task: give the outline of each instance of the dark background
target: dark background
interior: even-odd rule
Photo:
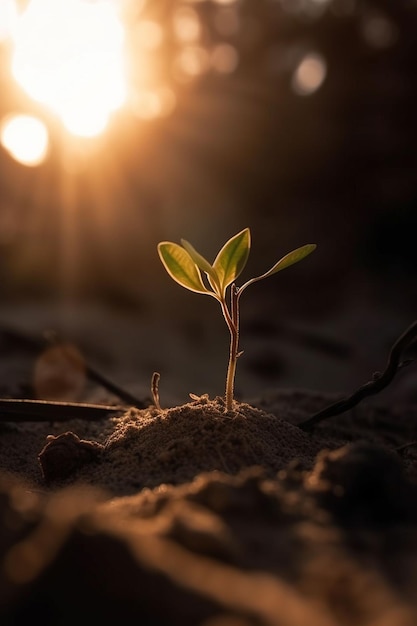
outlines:
[[[178,102],[169,117],[143,121],[130,112],[121,111],[99,143],[70,141],[58,122],[28,100],[10,79],[7,50],[0,49],[0,116],[16,110],[37,113],[48,125],[53,146],[45,163],[35,168],[22,167],[0,149],[0,290],[2,323],[36,335],[51,326],[74,340],[85,356],[132,387],[146,388],[153,370],[162,371],[161,387],[175,398],[184,399],[188,391],[222,393],[227,354],[227,330],[213,300],[186,292],[168,278],[156,254],[158,241],[186,238],[210,259],[228,238],[248,225],[252,233],[252,252],[243,278],[262,273],[289,250],[312,241],[319,245],[311,258],[251,288],[242,300],[242,345],[246,353],[239,364],[237,391],[243,398],[283,384],[333,391],[349,391],[384,367],[390,344],[415,319],[417,252],[416,100],[417,2],[377,0],[243,0],[233,3],[200,2],[191,4],[154,0],[130,17],[130,25],[144,17],[159,21],[167,33],[162,48],[157,53],[159,78],[170,82]],[[209,70],[186,82],[176,78],[172,63],[179,45],[170,34],[173,15],[181,4],[198,13],[202,27],[201,43],[209,50],[218,42],[233,44],[240,58],[235,71],[223,75]],[[294,74],[300,61],[309,53],[320,54],[328,69],[322,86],[309,95],[299,95],[294,88]],[[396,398],[413,398],[415,379],[411,371],[396,388]]]

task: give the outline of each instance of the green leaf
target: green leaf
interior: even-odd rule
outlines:
[[[182,246],[172,242],[162,242],[158,244],[158,252],[161,260],[167,272],[174,281],[193,292],[213,295],[211,291],[206,288],[202,280],[200,272],[190,255]]]
[[[221,290],[221,295],[223,296],[228,285],[234,282],[236,278],[240,275],[246,264],[250,250],[250,229],[246,228],[227,241],[218,254],[213,264],[213,267],[217,274],[219,279]]]
[[[205,272],[210,279],[210,283],[218,294],[220,295],[220,281],[218,275],[216,271],[210,263],[199,253],[195,249],[187,240],[181,239],[181,242],[183,246],[189,254],[194,262],[201,270]]]
[[[296,263],[302,260],[316,249],[316,244],[308,244],[294,250],[283,257],[269,270],[265,273],[260,276],[247,281],[239,290],[241,292],[248,286],[253,283],[264,279]]]
[[[265,278],[282,270],[302,260],[316,249],[316,244],[307,244],[289,253],[282,258],[267,272],[259,278]]]

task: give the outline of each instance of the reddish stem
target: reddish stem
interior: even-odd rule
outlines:
[[[229,359],[226,382],[226,391],[225,395],[226,411],[228,413],[233,411],[234,391],[234,385],[237,361],[239,337],[239,320],[238,297],[238,292],[234,284],[231,287],[231,311],[230,315],[226,304],[222,302],[222,308],[230,333],[230,346]]]

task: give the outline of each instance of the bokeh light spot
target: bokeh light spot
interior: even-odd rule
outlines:
[[[140,20],[137,25],[136,28],[137,41],[140,47],[147,50],[156,50],[162,44],[164,36],[162,28],[158,23],[151,20]]]
[[[305,96],[310,95],[317,91],[321,86],[326,78],[327,70],[327,65],[325,59],[319,53],[309,53],[303,57],[295,70],[292,77],[292,88],[297,95]]]
[[[180,81],[184,80],[188,80],[196,77],[203,73],[207,69],[209,61],[209,56],[207,50],[199,46],[186,46],[177,56],[174,68],[174,74],[176,79]]]
[[[172,113],[176,105],[176,96],[173,90],[167,84],[149,89],[140,89],[131,97],[130,106],[133,114],[143,120],[151,120],[160,117],[166,117]]]
[[[177,38],[184,43],[192,43],[199,39],[201,32],[201,25],[196,11],[189,7],[180,7],[174,12],[173,23],[174,31]]]
[[[211,57],[211,65],[215,71],[226,74],[231,73],[237,68],[239,61],[239,56],[235,47],[229,44],[219,44],[213,49]]]
[[[238,0],[213,0],[214,3],[221,5],[229,5],[236,4]]]
[[[133,103],[133,111],[139,118],[146,119],[152,119],[158,117],[161,113],[161,102],[159,97],[157,93],[152,91],[141,91],[136,97]]]
[[[3,119],[0,126],[0,139],[2,147],[18,162],[27,166],[36,166],[41,164],[44,160],[48,152],[49,140],[48,132],[46,126],[38,119],[32,116],[17,114],[12,114]]]
[[[224,8],[219,8],[216,12],[214,19],[214,25],[217,31],[221,35],[226,36],[231,36],[237,34],[239,30],[240,26],[240,19],[239,14],[235,7],[226,7]]]
[[[383,15],[368,15],[362,21],[361,26],[362,36],[368,45],[377,49],[381,49],[386,48],[394,44],[397,39],[398,33],[396,25],[389,19]]]

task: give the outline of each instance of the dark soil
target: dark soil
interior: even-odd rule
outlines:
[[[392,408],[370,403],[318,425],[311,434],[296,426],[336,397],[302,390],[285,390],[249,403],[237,403],[234,416],[225,415],[223,399],[203,397],[170,409],[129,409],[103,421],[54,423],[2,422],[0,444],[0,487],[1,545],[0,612],[2,624],[22,624],[36,618],[44,624],[73,624],[76,620],[159,626],[284,626],[416,626],[417,614],[417,446],[400,447],[417,440],[417,407]]]

